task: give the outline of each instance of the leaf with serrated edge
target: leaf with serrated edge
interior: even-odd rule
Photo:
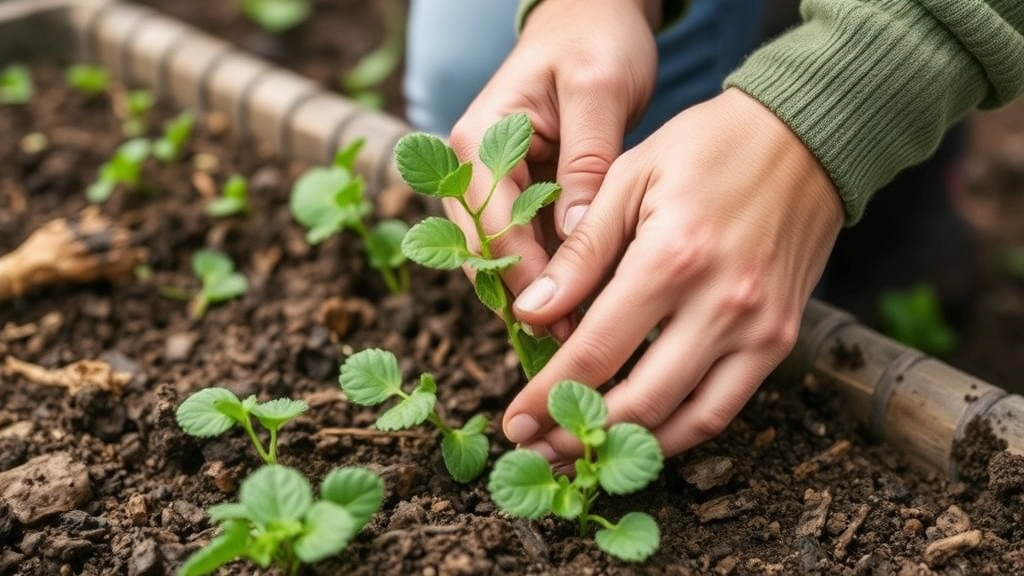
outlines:
[[[305,401],[298,400],[294,400],[287,398],[280,398],[259,404],[252,409],[251,413],[259,420],[262,425],[268,429],[276,429],[286,422],[291,420],[305,412],[309,408]]]
[[[466,259],[465,263],[476,270],[481,271],[486,271],[499,272],[510,268],[516,264],[521,260],[521,256],[517,255],[512,255],[499,258],[489,259],[475,256],[471,256]]]
[[[217,408],[217,402],[230,403],[241,406],[239,399],[230,391],[224,388],[214,387],[201,390],[188,397],[176,410],[176,419],[181,429],[190,435],[200,437],[208,437],[220,435],[235,425],[238,421]]]
[[[472,256],[468,249],[465,236],[461,229],[449,220],[439,217],[428,217],[411,228],[402,241],[402,252],[411,260],[426,267],[444,270],[449,270],[457,268],[465,262],[468,257]]]
[[[561,188],[558,184],[549,182],[540,182],[532,185],[523,190],[514,200],[511,213],[511,222],[516,225],[523,225],[529,223],[536,215],[539,210],[555,201],[561,192]]]
[[[638,562],[645,560],[656,551],[660,543],[660,531],[654,518],[645,513],[637,512],[630,512],[621,518],[619,522],[611,528],[602,528],[595,533],[595,539],[599,547],[607,553],[625,561]]]
[[[518,164],[526,157],[533,132],[532,124],[528,116],[523,113],[514,113],[504,117],[486,130],[482,139],[479,151],[479,156],[482,162],[491,170],[493,180],[498,181],[502,179]]]
[[[583,496],[579,489],[570,482],[566,476],[560,476],[558,480],[559,488],[554,497],[552,504],[552,512],[559,517],[566,519],[574,519],[578,517],[582,511],[584,500]]]
[[[501,310],[507,303],[507,298],[504,286],[500,278],[496,272],[484,271],[479,271],[475,277],[474,286],[475,292],[481,302],[486,306],[492,310]]]
[[[295,554],[301,561],[310,563],[319,561],[335,554],[344,549],[352,538],[359,531],[355,521],[346,509],[330,501],[320,501],[313,504],[306,515],[304,524],[305,528],[303,534],[295,540],[294,546]]]
[[[366,247],[369,263],[374,269],[389,268],[396,268],[402,265],[406,259],[401,250],[401,243],[409,228],[405,222],[397,219],[388,219],[380,222],[371,230],[367,238]]]
[[[349,399],[359,405],[372,406],[380,403],[401,391],[401,375],[395,355],[387,351],[373,348],[357,352],[344,361],[340,371],[339,382],[342,389]]]
[[[461,430],[466,433],[482,433],[486,430],[488,423],[487,419],[483,414],[478,414],[473,416],[470,420],[465,423]]]
[[[441,197],[452,197],[456,198],[464,196],[470,184],[472,177],[472,164],[468,163],[463,163],[456,169],[443,178],[438,184],[436,196]]]
[[[345,508],[351,514],[357,525],[357,530],[365,526],[379,509],[382,503],[384,495],[384,484],[380,477],[365,468],[355,467],[344,467],[332,470],[325,478],[321,485],[321,498],[332,502]]]
[[[603,489],[610,494],[628,494],[642,489],[657,477],[663,467],[663,455],[657,439],[645,428],[634,423],[618,423],[609,428],[605,442],[597,448],[598,466],[598,479]]]
[[[536,519],[550,512],[554,496],[559,487],[553,476],[548,461],[536,452],[525,450],[516,450],[506,453],[497,460],[489,478],[488,489],[494,502],[503,510],[513,515],[529,519]]]
[[[435,394],[422,391],[415,391],[377,418],[376,427],[383,431],[391,431],[410,428],[422,423],[428,418],[436,403],[437,399]]]
[[[313,503],[312,490],[307,479],[295,469],[279,465],[265,465],[254,472],[242,481],[239,491],[239,502],[246,507],[250,519],[265,526],[272,522],[283,522],[291,520],[300,521]]]
[[[224,524],[221,534],[215,538],[207,545],[190,556],[177,572],[178,576],[203,576],[210,573],[242,556],[246,552],[250,533],[248,523],[240,521],[233,521]]]
[[[538,338],[524,332],[520,323],[516,323],[513,329],[517,332],[524,355],[522,360],[524,372],[528,378],[532,378],[542,369],[558,350],[558,342],[548,336]]]
[[[467,483],[476,478],[484,470],[489,450],[489,443],[486,437],[482,433],[466,431],[462,429],[444,435],[442,439],[442,456],[448,471],[455,480],[461,483]]]
[[[563,380],[555,384],[548,395],[548,410],[554,420],[562,427],[570,431],[579,438],[584,437],[588,431],[603,428],[608,415],[607,407],[600,393],[582,383],[570,380]]]
[[[402,137],[395,146],[396,163],[402,179],[415,191],[421,194],[433,196],[437,194],[439,183],[449,174],[458,168],[459,162],[453,150],[438,137],[420,133],[414,133]]]

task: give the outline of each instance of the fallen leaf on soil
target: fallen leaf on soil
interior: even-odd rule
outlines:
[[[934,566],[944,564],[954,557],[962,553],[980,546],[982,539],[982,534],[981,530],[972,530],[962,533],[947,537],[933,542],[926,547],[924,554],[924,559],[930,566]]]
[[[30,525],[48,516],[75,509],[91,498],[91,488],[87,469],[82,463],[74,461],[69,454],[61,452],[37,457],[20,466],[0,473],[0,501],[10,506],[13,515],[24,525]]]
[[[5,361],[5,369],[8,374],[20,375],[31,382],[41,385],[66,388],[71,396],[75,396],[83,387],[92,386],[108,392],[115,396],[121,396],[125,385],[132,379],[131,373],[115,373],[111,366],[105,362],[93,360],[81,360],[57,369],[49,369],[8,356]]]

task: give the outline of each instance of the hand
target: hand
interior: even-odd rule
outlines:
[[[648,0],[545,0],[531,12],[515,49],[453,129],[450,141],[459,158],[475,158],[485,129],[510,112],[526,112],[536,128],[526,164],[499,186],[485,213],[484,228],[490,233],[506,226],[513,200],[532,180],[558,180],[564,190],[553,211],[555,234],[538,228],[513,230],[495,243],[496,256],[519,254],[523,259],[503,277],[512,292],[517,294],[543,269],[548,260],[547,244],[564,237],[590,202],[614,159],[619,155],[627,126],[638,118],[649,99],[656,77],[656,49],[652,34],[651,7],[661,3]],[[490,175],[482,164],[476,163],[469,198],[471,207],[478,207],[487,193]],[[459,206],[446,204],[447,215],[461,226],[469,238],[475,238],[474,226]],[[567,337],[570,325],[564,320],[555,330]]]
[[[544,369],[520,393],[505,411],[505,435],[558,463],[576,455],[579,446],[568,434],[556,429],[546,411],[547,392],[557,380],[572,378],[597,387],[611,379],[656,326],[662,330],[625,379],[606,393],[610,422],[632,421],[652,429],[667,455],[674,455],[720,433],[794,345],[803,309],[821,273],[844,219],[842,203],[826,172],[800,140],[762,104],[735,88],[681,113],[645,141],[615,161],[588,211],[539,276],[516,300],[515,311],[521,321],[543,326],[566,316],[596,292],[596,297],[576,329]]]

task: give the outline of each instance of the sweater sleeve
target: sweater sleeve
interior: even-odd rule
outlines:
[[[976,107],[998,107],[1015,98],[1024,88],[1024,0],[804,0],[801,10],[804,23],[757,50],[725,80],[725,87],[737,87],[766,105],[796,133],[826,168],[843,199],[848,225],[858,221],[872,194],[905,167],[921,162],[934,152],[947,128]]]
[[[682,18],[688,7],[690,0],[663,0],[662,7],[662,20],[661,29],[664,29]],[[519,0],[515,20],[515,28],[518,34],[521,31],[527,17],[532,9],[542,1],[540,0]],[[492,0],[482,0],[485,1],[494,1]]]

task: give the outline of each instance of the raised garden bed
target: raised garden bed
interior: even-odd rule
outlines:
[[[0,574],[173,574],[184,558],[215,535],[203,508],[236,499],[237,483],[260,464],[241,432],[203,441],[185,436],[174,421],[174,410],[190,392],[214,385],[267,400],[285,395],[306,400],[311,409],[281,432],[281,462],[299,469],[315,484],[336,465],[365,465],[382,474],[388,488],[383,508],[343,554],[307,568],[308,574],[782,574],[805,573],[1006,574],[1024,572],[1024,460],[1004,451],[1006,431],[975,424],[949,456],[959,467],[959,481],[947,480],[946,470],[925,474],[891,446],[875,443],[826,378],[857,373],[856,355],[835,354],[829,340],[841,326],[814,333],[812,320],[790,378],[767,383],[723,436],[667,463],[657,483],[637,496],[602,499],[599,511],[616,518],[628,509],[652,513],[662,528],[661,550],[638,566],[608,558],[565,521],[518,521],[495,510],[482,478],[464,487],[448,478],[430,432],[386,436],[369,428],[377,412],[347,403],[337,384],[339,362],[365,347],[395,351],[407,380],[424,371],[436,376],[443,413],[459,422],[480,411],[491,420],[491,460],[510,448],[495,430],[501,411],[522,381],[499,320],[476,303],[471,285],[460,275],[412,268],[413,296],[390,296],[376,272],[367,268],[359,243],[346,234],[311,248],[287,210],[291,184],[305,166],[255,145],[238,145],[237,133],[260,136],[267,123],[251,122],[250,114],[268,115],[272,147],[312,162],[325,162],[335,148],[359,133],[351,127],[379,125],[372,114],[337,126],[292,125],[320,95],[295,89],[296,102],[280,105],[257,97],[272,82],[249,78],[250,104],[240,106],[227,79],[205,92],[164,82],[171,97],[146,119],[152,134],[184,104],[204,111],[180,161],[166,166],[150,160],[144,168],[147,195],[118,190],[101,208],[147,250],[151,275],[120,282],[42,288],[0,305],[0,355],[51,369],[97,359],[130,376],[120,395],[93,385],[74,390],[44,385],[25,367],[10,362],[0,375]],[[66,88],[61,68],[42,63],[31,68],[38,92],[29,104],[0,107],[0,253],[7,253],[48,220],[76,217],[87,204],[84,192],[124,136],[110,94],[88,99]],[[232,258],[251,285],[245,297],[212,307],[201,320],[190,319],[185,301],[166,296],[199,288],[189,258],[202,248],[220,249]],[[436,209],[394,187],[390,166],[379,161],[401,130],[385,118],[372,136],[364,169],[377,190],[377,213],[414,220]],[[95,15],[93,53],[130,71],[137,82],[166,77],[144,68],[152,54],[122,58],[106,39],[131,36],[108,11],[109,22]],[[215,220],[204,213],[211,191],[236,171],[250,178],[252,214]],[[253,566],[239,562],[225,573],[253,574]],[[45,134],[46,147],[31,146],[31,133]],[[799,378],[809,365],[817,378]],[[341,114],[343,103],[323,104]],[[148,15],[153,31],[164,24]]]

